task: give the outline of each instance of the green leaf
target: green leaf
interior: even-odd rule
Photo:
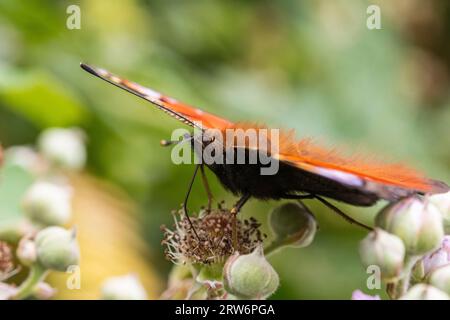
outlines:
[[[24,72],[19,72],[14,69],[8,69],[0,68],[0,99],[3,100],[5,106],[20,114],[41,128],[52,126],[66,126],[79,124],[85,116],[85,111],[80,103],[75,96],[60,80],[48,73],[37,71]]]
[[[31,174],[21,167],[14,164],[6,163],[0,171],[0,227],[7,225],[17,220],[22,216],[21,203],[23,197],[26,191],[33,181],[33,178]]]

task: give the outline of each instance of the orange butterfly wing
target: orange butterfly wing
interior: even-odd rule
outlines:
[[[103,69],[94,67],[81,63],[80,66],[86,71],[120,88],[129,92],[150,102],[166,113],[188,125],[204,129],[212,128],[223,129],[232,126],[232,122],[178,101],[170,97],[164,95],[158,92],[117,76]]]
[[[335,150],[328,150],[313,144],[307,138],[298,142],[296,152],[281,149],[278,159],[299,168],[346,184],[362,187],[366,190],[379,193],[383,186],[387,186],[388,191],[392,191],[391,188],[401,188],[422,193],[436,193],[445,192],[449,190],[448,186],[441,182],[426,178],[423,174],[409,167],[402,164],[393,164],[383,163],[359,156],[351,157],[343,157],[340,153]]]
[[[401,164],[390,164],[376,161],[371,158],[359,155],[351,157],[345,157],[337,149],[327,149],[313,143],[311,139],[296,140],[293,131],[287,132],[280,130],[279,134],[278,153],[271,156],[287,164],[341,183],[350,187],[376,193],[381,197],[387,199],[407,195],[412,192],[427,193],[439,193],[449,191],[449,187],[445,183],[427,178],[421,173],[413,169]],[[263,126],[247,123],[236,123],[230,128],[237,129],[269,129]],[[406,189],[406,192],[397,189]]]

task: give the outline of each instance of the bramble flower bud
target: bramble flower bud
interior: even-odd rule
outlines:
[[[38,260],[43,267],[58,271],[66,271],[69,266],[78,265],[79,261],[79,250],[76,242],[74,230],[69,230],[59,227],[48,227],[48,228],[41,230],[36,236],[35,240]]]
[[[317,228],[316,220],[313,214],[304,206],[298,203],[290,202],[282,205],[276,208],[271,212],[269,220],[270,221],[270,225],[275,236],[275,242],[281,242],[285,245],[289,245],[297,247],[304,247],[309,245],[313,241]]]
[[[450,234],[450,192],[446,192],[448,193],[436,194],[432,195],[428,197],[429,202],[433,203],[439,210],[441,213],[443,217],[443,221],[445,234]]]
[[[44,131],[40,136],[38,140],[38,146],[43,155],[53,164],[58,167],[75,170],[81,169],[84,165],[86,161],[86,153],[83,136],[83,133],[78,129],[51,128]]]
[[[360,290],[356,290],[354,291],[353,291],[351,300],[381,300],[379,295],[376,295],[374,296],[366,294]]]
[[[102,286],[101,293],[101,298],[105,300],[146,300],[147,296],[146,292],[136,275],[130,274],[122,276],[112,277],[106,280]]]
[[[408,292],[399,299],[401,300],[449,300],[449,296],[444,292],[430,285],[420,283],[415,285],[411,288],[410,288]]]
[[[376,225],[381,228],[399,237],[403,240],[406,249],[406,253],[410,255],[422,255],[437,248],[441,242],[444,235],[442,221],[442,216],[435,206],[427,201],[423,201],[415,195],[393,204],[388,205],[376,216]]]
[[[386,280],[391,280],[397,278],[400,274],[402,270],[405,253],[405,248],[400,238],[394,235],[388,233],[380,229],[377,228],[368,234],[365,239],[361,242],[359,250],[362,262],[366,266],[375,265],[380,268],[382,278]]]
[[[46,163],[34,149],[28,146],[15,146],[8,148],[5,152],[5,156],[8,162],[23,169],[24,170],[34,175],[41,173],[46,169]]]
[[[277,273],[265,258],[263,252],[262,246],[258,246],[252,253],[244,255],[235,254],[228,259],[224,267],[224,286],[227,291],[237,297],[247,299],[261,299],[266,298],[275,292],[279,284],[279,278]]]
[[[69,187],[45,181],[38,181],[32,185],[26,194],[23,201],[23,209],[27,217],[32,221],[40,225],[48,226],[49,225],[63,225],[70,219],[71,213],[71,191]]]
[[[440,267],[445,265],[450,264],[450,236],[445,236],[442,242],[440,247],[435,251],[431,253],[426,255],[422,260],[417,263],[414,269],[415,276],[421,278],[425,277],[434,270]]]
[[[429,278],[429,283],[439,289],[445,292],[450,295],[450,264],[441,267],[434,270],[431,274]]]
[[[32,240],[27,237],[25,237],[20,240],[16,253],[16,254],[19,260],[23,265],[27,266],[31,266],[37,259],[37,253],[36,246],[33,240]]]

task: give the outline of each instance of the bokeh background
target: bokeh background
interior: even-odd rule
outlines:
[[[3,146],[34,144],[38,134],[47,127],[81,127],[88,137],[88,164],[84,172],[71,177],[76,190],[74,224],[78,226],[82,256],[82,289],[67,291],[60,289],[58,298],[98,298],[99,283],[109,276],[135,272],[143,282],[150,297],[155,298],[162,292],[171,265],[163,257],[161,224],[172,224],[170,212],[182,202],[194,166],[174,165],[170,160],[170,150],[159,147],[159,141],[182,125],[146,103],[83,72],[78,65],[80,61],[91,63],[232,120],[260,121],[275,127],[295,128],[298,136],[313,136],[329,145],[348,145],[350,150],[363,149],[386,159],[404,161],[441,180],[450,182],[450,2],[413,0],[378,1],[322,0],[290,1],[224,1],[110,0],[79,1],[1,0],[0,5],[0,140]],[[281,276],[281,286],[273,299],[349,299],[353,289],[366,290],[367,274],[359,261],[358,243],[366,234],[314,202],[309,202],[319,221],[320,229],[312,245],[303,249],[287,249],[269,258]],[[0,189],[0,224],[21,214],[16,202],[28,182],[3,171]],[[276,203],[251,201],[242,212],[243,216],[255,216],[265,223],[269,211]],[[368,30],[366,26],[368,4],[379,4],[382,15],[382,30]],[[81,7],[81,30],[66,29],[66,7],[75,3]],[[348,213],[369,224],[378,208],[363,209],[340,205]],[[189,206],[194,209],[207,202],[200,183],[196,183]],[[230,205],[236,200],[221,189],[213,176],[209,175],[215,197]],[[50,279],[55,283],[66,281],[63,274]]]

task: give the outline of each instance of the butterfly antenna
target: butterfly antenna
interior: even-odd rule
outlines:
[[[191,140],[195,137],[194,136],[189,134],[185,134],[181,140],[166,140],[164,139],[160,141],[160,145],[164,147],[166,147],[179,144],[179,143],[183,143]]]

